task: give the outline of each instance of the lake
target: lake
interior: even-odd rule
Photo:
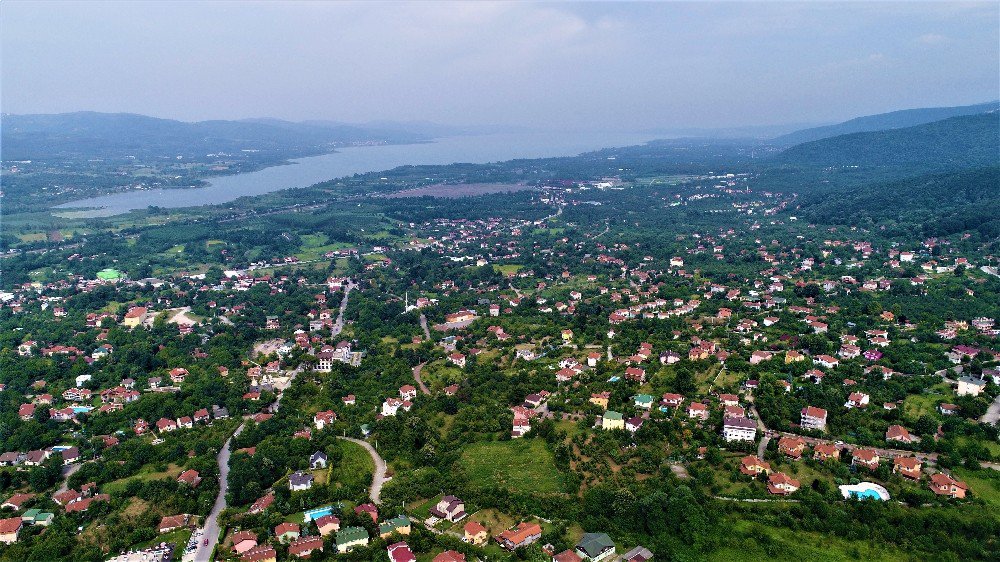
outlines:
[[[656,137],[650,135],[631,133],[533,133],[529,134],[499,134],[446,137],[430,143],[398,145],[343,147],[334,153],[296,159],[290,164],[270,167],[251,172],[208,179],[206,187],[185,189],[153,189],[114,194],[78,200],[59,205],[55,209],[88,209],[79,211],[63,211],[58,215],[73,218],[84,218],[116,215],[153,206],[172,208],[223,204],[244,196],[259,195],[285,189],[310,186],[324,181],[355,174],[382,171],[405,165],[437,165],[457,163],[486,163],[522,158],[537,158],[570,156],[602,148],[642,144]]]

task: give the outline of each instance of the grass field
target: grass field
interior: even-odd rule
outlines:
[[[176,478],[183,470],[181,466],[174,464],[170,464],[166,471],[158,472],[147,471],[141,472],[135,475],[108,483],[102,486],[102,490],[111,494],[120,493],[130,481],[134,480],[145,481],[150,481],[171,478]]]
[[[927,394],[911,395],[906,397],[903,404],[903,410],[906,415],[915,418],[925,415],[935,415],[937,403],[942,401],[949,402],[954,400],[954,394],[947,383],[942,383],[932,387]]]
[[[340,464],[331,470],[330,481],[340,483],[344,485],[355,485],[359,483],[363,484],[367,483],[374,472],[374,462],[366,450],[361,446],[348,441],[338,440],[343,456]]]
[[[921,559],[892,548],[863,541],[852,541],[818,533],[796,532],[785,529],[767,527],[748,521],[739,520],[729,523],[731,540],[724,546],[706,555],[704,559],[711,561],[730,561],[735,560],[754,562],[820,560],[832,562],[854,560],[877,561],[908,561]]]
[[[523,265],[517,264],[510,264],[498,265],[494,264],[493,267],[495,271],[504,275],[509,275],[518,273],[523,267]]]
[[[1000,508],[1000,475],[994,471],[993,478],[988,478],[991,474],[988,468],[978,472],[964,469],[955,469],[955,475],[968,485],[973,497],[981,499],[996,508]]]
[[[519,439],[510,441],[477,443],[467,446],[464,451],[460,462],[467,472],[471,482],[480,482],[484,485],[494,485],[524,492],[545,493],[562,492],[562,479],[555,466],[552,454],[541,439]]]

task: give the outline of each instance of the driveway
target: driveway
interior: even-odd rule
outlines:
[[[360,445],[366,449],[372,458],[375,464],[375,470],[370,491],[370,498],[374,504],[380,504],[380,495],[382,487],[387,480],[386,476],[387,466],[385,462],[380,456],[372,445],[366,441],[359,439],[341,436],[338,436],[339,439],[349,441]]]
[[[986,413],[982,416],[981,421],[984,423],[988,423],[996,426],[1000,420],[1000,396],[999,394],[989,407]]]

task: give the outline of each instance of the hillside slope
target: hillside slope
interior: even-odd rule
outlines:
[[[804,129],[773,138],[772,142],[782,146],[789,146],[846,134],[910,127],[959,116],[979,114],[997,110],[1000,106],[1000,102],[989,102],[987,103],[963,106],[909,109],[855,118],[839,124]]]
[[[997,165],[1000,161],[1000,111],[982,114],[956,117],[908,128],[850,134],[804,143],[791,147],[775,157],[774,163],[793,166],[816,167],[908,168],[915,173]]]

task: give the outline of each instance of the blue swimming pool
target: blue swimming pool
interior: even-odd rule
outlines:
[[[324,516],[332,514],[333,506],[326,506],[322,507],[309,510],[304,512],[304,522],[309,522],[317,519]]]
[[[860,499],[871,499],[882,500],[881,496],[876,490],[868,489],[866,490],[854,491],[850,492],[853,497]]]
[[[92,407],[84,406],[72,406],[71,409],[76,413],[87,413],[93,410],[93,408]]]

